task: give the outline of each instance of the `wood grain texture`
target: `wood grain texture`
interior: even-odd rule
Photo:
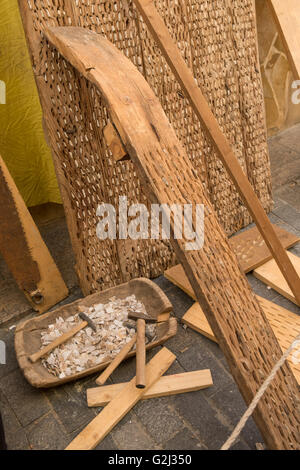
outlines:
[[[33,309],[40,313],[43,313],[68,296],[68,290],[58,269],[31,216],[3,160],[0,155],[0,251],[6,262],[19,287],[23,292],[30,303]]]
[[[71,443],[67,446],[66,450],[91,450],[97,446],[114,427],[134,406],[143,396],[148,389],[163,375],[175,360],[176,356],[166,348],[162,348],[146,366],[147,386],[141,390],[136,387],[136,380],[135,376],[104,409],[98,416],[91,421]]]
[[[172,375],[163,376],[153,385],[147,391],[142,398],[142,400],[167,396],[196,391],[213,386],[213,382],[210,370],[207,369]],[[112,400],[126,387],[127,383],[121,383],[117,384],[109,385],[87,389],[87,403],[89,407],[95,407],[104,406]]]
[[[269,5],[281,35],[282,40],[286,47],[291,67],[294,73],[295,79],[300,80],[300,4],[299,0],[268,0]]]
[[[293,293],[289,287],[286,281],[274,260],[271,260],[257,268],[253,272],[254,276],[266,284],[297,305],[300,306],[300,303],[296,299]],[[287,253],[295,269],[300,276],[300,258],[292,253]]]
[[[300,333],[300,316],[293,313],[261,297],[257,296],[258,301],[262,307],[267,318],[273,330],[283,352],[285,351]],[[195,303],[186,313],[183,317],[182,321],[191,328],[215,342],[218,342],[211,329],[202,309],[199,303]],[[293,352],[288,359],[291,368],[300,387],[300,364],[295,364],[292,357]]]
[[[194,251],[186,251],[186,239],[171,239],[178,259],[182,264],[213,331],[225,355],[233,375],[247,403],[250,403],[258,389],[270,372],[282,353],[275,336],[244,275],[241,271],[199,179],[196,174],[186,153],[177,138],[152,90],[130,61],[101,36],[81,28],[49,28],[46,33],[49,40],[59,51],[85,78],[93,83],[101,93],[107,104],[110,116],[149,196],[150,202],[172,204],[203,203],[205,214],[205,242],[201,249]],[[300,415],[298,385],[289,367],[286,363],[276,376],[256,408],[254,418],[269,448],[274,449],[299,449]],[[171,221],[171,233],[174,233],[174,221]]]
[[[231,178],[239,194],[257,226],[264,240],[298,302],[300,303],[300,278],[294,268],[276,234],[270,221],[231,147],[230,143],[223,132],[211,110],[206,99],[198,86],[192,73],[186,64],[177,46],[173,41],[164,22],[157,12],[153,0],[133,0],[161,50],[168,64],[173,72],[189,102],[200,121],[207,131],[221,161]]]

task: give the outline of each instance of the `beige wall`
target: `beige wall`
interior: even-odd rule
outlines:
[[[277,28],[266,0],[256,0],[258,31],[258,38],[261,68],[266,108],[266,114],[268,131],[269,135],[273,135],[286,128],[300,122],[300,105],[293,104],[291,99],[293,90],[291,86],[294,80],[288,60],[285,48],[279,35]]]

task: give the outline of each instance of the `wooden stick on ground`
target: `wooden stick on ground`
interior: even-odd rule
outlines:
[[[201,390],[212,386],[213,382],[210,370],[199,370],[190,372],[166,376],[162,376],[155,384],[151,386],[142,398],[142,400],[167,396]],[[128,383],[120,383],[118,384],[108,385],[101,387],[92,388],[87,390],[87,402],[89,407],[98,407],[107,405],[112,400],[125,388]]]
[[[296,300],[300,305],[300,279],[277,236],[275,231],[251,185],[236,157],[227,138],[223,133],[205,98],[197,84],[191,71],[186,64],[177,46],[174,42],[165,24],[156,9],[153,0],[133,0],[150,31],[160,48],[167,62],[183,90],[199,120],[210,136],[221,160],[227,170],[239,193],[255,222],[268,247],[277,263],[282,273],[295,296]]]
[[[136,388],[136,378],[134,377],[118,395],[104,409],[97,417],[92,420],[89,424],[68,446],[65,450],[91,450],[96,447],[113,428],[133,407],[142,397],[151,386],[162,376],[175,360],[176,356],[166,348],[162,348],[146,366],[147,386],[143,389]]]
[[[96,380],[96,384],[101,385],[103,385],[114,371],[121,363],[126,357],[129,352],[130,352],[136,341],[137,337],[136,333],[133,338],[126,344],[120,352],[110,364],[102,373]]]

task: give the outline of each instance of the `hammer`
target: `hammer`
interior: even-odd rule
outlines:
[[[146,387],[146,347],[145,343],[146,327],[146,322],[156,323],[156,319],[139,312],[128,312],[128,319],[133,319],[137,321],[136,327],[137,331],[136,348],[136,387],[141,389]]]
[[[82,310],[79,314],[79,316],[83,321],[74,327],[74,328],[58,337],[51,343],[42,349],[28,357],[32,363],[38,362],[37,361],[49,353],[57,347],[65,342],[74,336],[83,329],[88,326],[92,328],[96,332],[96,325]],[[86,309],[80,306],[79,309]]]

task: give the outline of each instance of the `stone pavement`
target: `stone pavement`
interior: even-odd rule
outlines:
[[[153,399],[138,403],[134,408],[99,445],[97,449],[165,449],[176,450],[219,449],[245,410],[244,402],[229,372],[224,356],[217,345],[204,337],[179,323],[177,336],[167,342],[166,346],[176,354],[177,359],[167,374],[210,368],[215,386],[205,390],[176,396]],[[9,323],[0,329],[0,340],[5,341],[7,348],[7,365],[0,365],[0,405],[9,449],[63,449],[101,409],[88,409],[84,390],[95,385],[93,376],[52,390],[44,391],[35,390],[26,382],[18,367],[14,352],[13,340],[14,332]],[[275,223],[300,236],[300,150],[297,145],[300,125],[270,140],[271,157],[276,155],[272,162],[275,179],[278,183],[275,188],[275,207],[269,218]],[[71,293],[66,303],[81,297],[73,269],[74,261],[64,219],[41,228],[43,235],[66,280]],[[156,281],[173,303],[175,316],[180,320],[193,301],[161,275]],[[299,308],[248,274],[248,278],[256,293],[299,314]],[[256,449],[256,444],[264,442],[254,422],[251,418],[233,449]],[[135,372],[135,360],[131,359],[123,363],[112,376],[109,383],[131,380]],[[10,305],[20,306],[20,295],[2,262],[0,268],[0,281],[10,281]],[[279,166],[283,167],[286,161],[293,174],[282,175]],[[300,256],[300,243],[290,251]],[[148,355],[148,360],[156,353],[154,349]],[[24,316],[24,309],[20,308],[20,316]]]

